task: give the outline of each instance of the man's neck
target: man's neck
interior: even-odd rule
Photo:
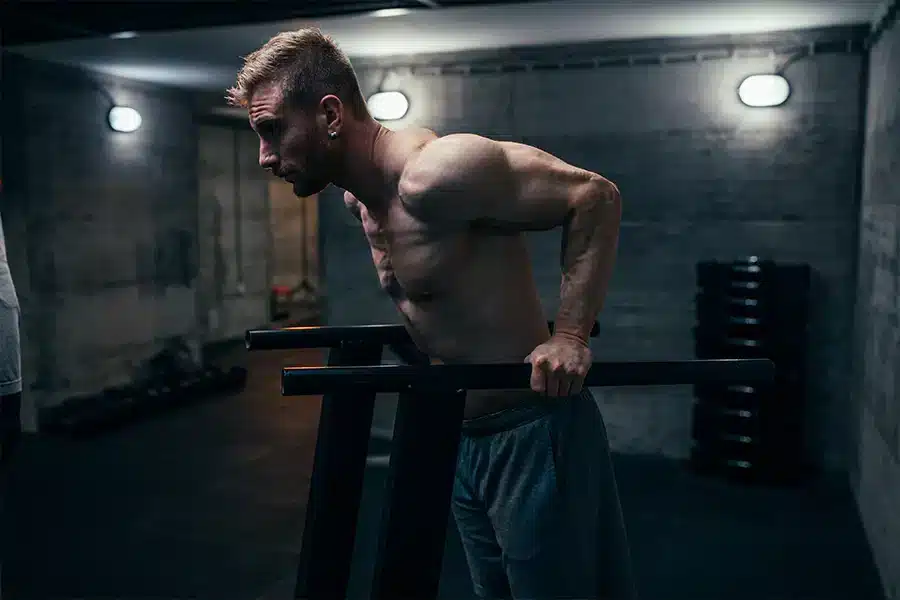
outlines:
[[[386,166],[385,155],[386,142],[393,132],[372,120],[353,124],[350,131],[346,131],[347,143],[343,167],[333,183],[337,186],[350,192],[370,210],[378,211],[386,200],[385,192],[389,177]]]

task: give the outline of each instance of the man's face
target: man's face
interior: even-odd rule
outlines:
[[[260,139],[259,158],[260,166],[292,184],[295,195],[305,197],[321,192],[330,183],[334,161],[327,149],[327,132],[324,116],[320,120],[315,109],[306,111],[285,104],[280,84],[262,84],[254,92],[249,105],[249,115],[251,126]]]

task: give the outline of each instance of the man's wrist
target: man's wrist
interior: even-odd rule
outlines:
[[[586,347],[589,347],[589,333],[585,335],[567,328],[561,329],[555,327],[552,336],[561,339],[577,342]]]

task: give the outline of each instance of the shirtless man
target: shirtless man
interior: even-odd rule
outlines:
[[[349,60],[326,35],[313,28],[279,34],[247,58],[228,96],[231,104],[248,108],[250,123],[260,138],[259,165],[292,184],[296,196],[310,196],[333,184],[345,190],[344,202],[363,224],[381,286],[394,301],[418,349],[443,363],[531,362],[533,374],[520,390],[468,393],[452,504],[477,596],[485,598],[634,598],[634,594],[623,522],[603,422],[596,403],[582,384],[591,363],[588,335],[602,305],[614,263],[621,210],[617,186],[599,175],[571,165],[533,147],[465,134],[441,136],[425,129],[387,130],[370,116]],[[523,231],[563,228],[561,301],[552,336],[537,295]]]

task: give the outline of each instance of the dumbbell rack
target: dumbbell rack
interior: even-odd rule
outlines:
[[[775,382],[770,385],[694,385],[693,425],[690,464],[699,472],[720,474],[745,480],[775,482],[794,481],[804,469],[803,448],[804,410],[807,390],[805,373],[810,269],[808,265],[780,265],[754,256],[732,262],[703,261],[697,264],[698,293],[696,307],[695,345],[697,358],[769,358],[776,364]]]

